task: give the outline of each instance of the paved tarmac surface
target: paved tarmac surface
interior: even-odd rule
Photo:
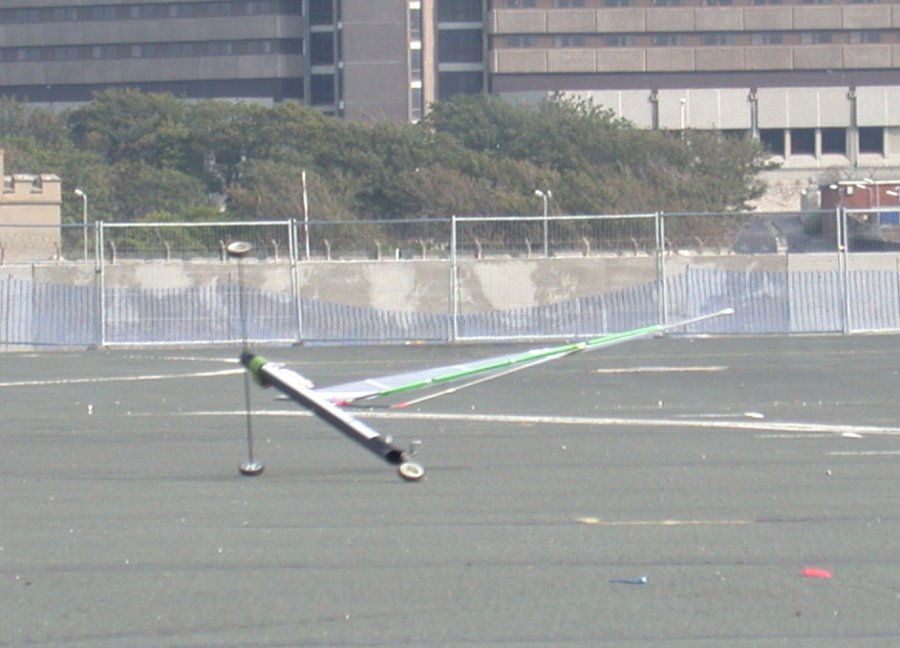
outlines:
[[[365,419],[402,443],[419,437],[428,480],[405,484],[387,465],[273,393],[253,387],[254,427],[265,475],[254,479],[237,475],[245,454],[242,379],[230,348],[21,353],[0,354],[0,646],[81,647],[434,646],[438,647],[715,646],[900,646],[900,337],[849,337],[667,339],[638,342],[551,363],[402,411],[378,409]],[[264,352],[325,384],[509,351],[507,347],[268,348]],[[803,569],[825,570],[827,578],[803,576]]]

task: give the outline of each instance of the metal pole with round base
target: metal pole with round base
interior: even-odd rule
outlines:
[[[252,250],[252,245],[242,241],[236,241],[226,245],[226,252],[229,257],[237,259],[238,264],[239,292],[239,314],[241,325],[242,352],[246,353],[248,349],[248,339],[244,294],[245,286],[242,261]],[[264,471],[264,464],[254,459],[252,426],[251,391],[249,371],[244,371],[245,408],[246,414],[247,461],[240,464],[239,469],[240,474],[247,476],[258,476]]]

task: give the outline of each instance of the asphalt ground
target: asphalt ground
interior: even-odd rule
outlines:
[[[420,438],[427,480],[403,483],[391,467],[268,390],[251,391],[256,454],[267,466],[260,477],[241,477],[236,469],[246,456],[243,378],[233,348],[11,353],[0,356],[0,647],[311,646],[567,647],[574,646],[900,646],[900,336],[649,339],[561,360],[402,410],[359,411],[365,420],[401,443]],[[323,385],[510,351],[500,346],[422,347],[260,348]]]

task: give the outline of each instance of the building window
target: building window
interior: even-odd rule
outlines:
[[[438,57],[439,63],[480,63],[483,59],[482,30],[459,30],[455,29],[449,30],[445,29],[439,31],[438,40]]]
[[[334,12],[333,0],[309,0],[309,21],[310,25],[329,25],[333,24],[335,19]]]
[[[881,31],[867,30],[865,31],[850,31],[850,43],[854,44],[881,43]]]
[[[884,129],[881,127],[862,127],[858,129],[859,147],[859,152],[862,153],[884,155]]]
[[[189,57],[194,56],[194,43],[187,42],[185,43],[171,43],[165,46],[165,55],[171,57]]]
[[[15,60],[22,62],[31,61],[40,61],[42,57],[41,52],[41,48],[35,47],[27,47],[25,48],[17,48],[15,51]]]
[[[760,141],[764,146],[772,155],[785,157],[785,131],[782,129],[759,129],[759,137]]]
[[[651,39],[651,46],[678,46],[684,44],[684,36],[680,34],[654,34]]]
[[[604,6],[609,7],[624,7],[632,5],[632,0],[604,0]]]
[[[512,48],[526,48],[533,47],[535,43],[534,37],[530,36],[509,36],[505,38],[505,46]]]
[[[729,6],[733,4],[733,0],[706,0],[706,6]]]
[[[585,0],[554,0],[554,6],[557,8],[582,7],[586,7]]]
[[[309,41],[310,49],[309,55],[311,65],[333,65],[335,61],[334,52],[334,32],[311,32]]]
[[[410,8],[409,13],[409,36],[411,41],[422,41],[422,13],[420,8]]]
[[[812,44],[826,44],[832,42],[832,33],[825,31],[819,31],[815,32],[803,32],[800,37],[801,43],[805,45]]]
[[[765,4],[774,5],[781,5],[783,0],[753,0],[753,5],[767,5]]]
[[[821,128],[821,150],[822,154],[833,154],[846,155],[846,129],[842,128]]]
[[[506,0],[505,3],[507,8],[532,8],[536,6],[536,0]]]
[[[482,0],[438,0],[437,11],[437,18],[438,22],[481,22],[483,18]]]
[[[233,53],[233,43],[228,41],[215,41],[207,43],[207,54],[214,56],[229,55]]]
[[[577,47],[581,48],[586,46],[586,38],[582,35],[566,35],[564,36],[559,36],[555,37],[554,42],[555,47],[561,48],[572,47]]]
[[[830,0],[802,0],[802,4],[807,5],[824,5],[831,4]]]
[[[15,9],[12,13],[12,18],[11,22],[20,23],[40,22],[40,11],[37,9]],[[8,15],[10,12],[3,12]]]
[[[708,33],[703,35],[702,41],[704,45],[712,46],[719,45],[729,45],[733,44],[733,34],[725,32],[721,33]]]
[[[410,80],[415,81],[422,81],[423,73],[423,61],[421,49],[410,49]]]
[[[80,48],[76,46],[65,46],[61,47],[57,47],[53,48],[53,59],[58,61],[69,60],[79,60],[81,56]]]
[[[420,122],[424,114],[424,105],[423,92],[421,88],[412,88],[410,91],[410,118],[413,123]]]
[[[440,72],[438,76],[438,88],[439,100],[446,100],[457,94],[477,94],[483,91],[483,76],[481,72]]]
[[[52,12],[52,21],[57,22],[72,21],[77,20],[78,16],[76,8],[54,8]]]
[[[335,75],[310,75],[310,96],[311,104],[315,106],[332,105],[335,103]]]
[[[231,2],[214,2],[208,4],[206,7],[206,14],[208,17],[223,16],[228,16],[232,14],[234,6]]]
[[[683,0],[652,0],[652,6],[681,6]]]
[[[636,40],[635,36],[630,34],[611,34],[604,36],[604,45],[608,47],[619,47],[632,46],[635,44]]]
[[[791,155],[815,155],[815,129],[811,128],[797,128],[790,129],[791,151]]]
[[[783,34],[776,32],[766,32],[764,33],[753,33],[751,36],[751,45],[778,45],[783,43]]]

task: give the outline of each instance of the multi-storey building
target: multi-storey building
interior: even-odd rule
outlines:
[[[88,100],[94,91],[118,85],[165,91],[184,97],[213,97],[268,101],[297,99],[327,112],[351,118],[418,121],[432,102],[459,93],[490,92],[512,100],[533,101],[557,92],[590,97],[642,128],[710,129],[749,134],[767,143],[777,161],[797,176],[890,173],[900,170],[900,3],[874,0],[183,0],[176,1],[66,0],[0,0],[0,93],[45,104],[64,105]]]

